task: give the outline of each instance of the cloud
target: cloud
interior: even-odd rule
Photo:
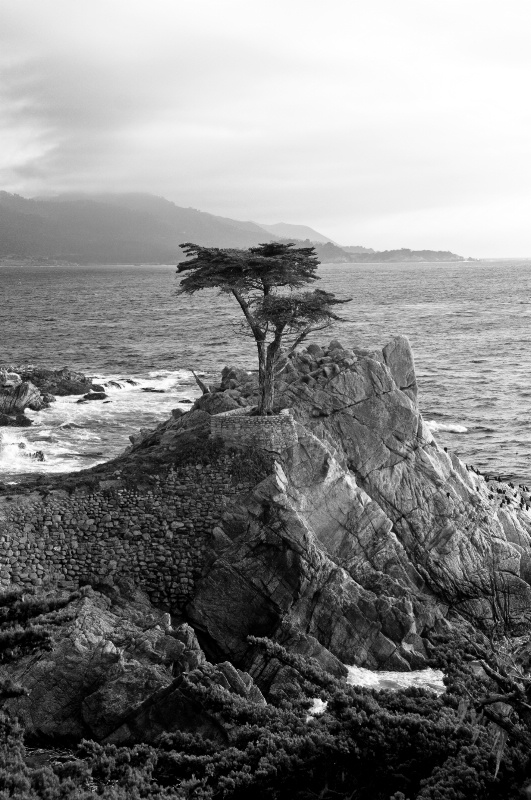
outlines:
[[[404,247],[423,237],[419,225],[439,241],[446,236],[455,248],[480,241],[485,217],[500,228],[499,247],[509,248],[514,236],[531,254],[531,235],[509,224],[508,211],[514,204],[530,213],[531,121],[527,82],[531,59],[526,39],[527,3],[522,0],[447,0],[441,4],[419,0],[376,0],[372,2],[247,0],[76,0],[0,1],[0,176],[4,189],[28,195],[69,190],[150,191],[214,213],[269,222],[282,220],[313,225],[337,240],[379,247],[396,236]],[[459,209],[483,209],[483,216],[470,211],[471,232],[463,231]]]

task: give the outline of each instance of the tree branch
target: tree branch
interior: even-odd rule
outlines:
[[[191,370],[195,380],[197,384],[201,390],[204,396],[204,394],[206,394],[210,393],[210,389],[204,384],[196,374],[194,370]]]
[[[251,313],[249,305],[241,294],[235,289],[230,289],[233,295],[239,304],[252,331],[255,339],[258,343],[262,343],[265,338],[264,332],[260,327]]]

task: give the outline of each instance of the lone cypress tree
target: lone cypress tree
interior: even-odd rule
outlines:
[[[313,247],[295,248],[294,244],[271,242],[244,250],[212,248],[186,243],[180,245],[189,259],[178,265],[177,272],[189,272],[180,283],[178,294],[192,294],[203,289],[216,288],[223,294],[232,294],[240,306],[245,319],[244,326],[254,339],[258,354],[258,375],[260,395],[258,409],[259,416],[273,413],[275,382],[275,368],[283,341],[289,338],[292,349],[302,342],[312,331],[323,329],[341,318],[333,312],[333,306],[350,301],[337,299],[334,294],[319,290],[301,292],[297,290],[319,279],[316,273],[319,263]]]

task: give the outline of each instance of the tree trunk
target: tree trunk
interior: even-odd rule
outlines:
[[[265,379],[267,355],[266,341],[256,339],[256,343],[258,352],[258,381],[260,396],[262,395],[262,388],[265,383]],[[259,401],[259,410],[261,406],[261,401]]]
[[[264,371],[263,381],[260,387],[260,397],[258,409],[259,416],[269,415],[273,412],[274,394],[275,385],[273,364],[268,358],[267,360]]]
[[[261,377],[260,384],[260,397],[258,409],[258,415],[263,416],[273,414],[273,408],[275,396],[275,364],[278,353],[280,349],[280,337],[274,339],[267,348],[263,372],[259,377]]]

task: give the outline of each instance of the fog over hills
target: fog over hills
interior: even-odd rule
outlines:
[[[208,246],[231,247],[246,247],[277,238],[254,223],[226,219],[191,208],[182,208],[162,198],[144,194],[61,195],[57,197],[28,199],[2,192],[0,196],[0,258],[45,259],[79,263],[173,263],[180,255],[179,243],[189,241]]]
[[[304,240],[308,239],[315,243],[328,243],[337,244],[337,243],[308,226],[283,223],[279,223],[267,225],[259,223],[262,228],[275,236],[283,238],[290,238],[300,240]]]
[[[295,241],[307,246],[315,245],[318,257],[324,262],[346,263],[368,261],[405,260],[460,260],[458,256],[448,253],[425,251],[416,253],[409,250],[378,252],[359,246],[341,247],[310,227],[285,223],[263,226],[251,221],[240,221],[214,215],[191,208],[183,208],[161,197],[140,193],[118,194],[64,194],[52,197],[24,198],[18,195],[0,192],[0,263],[52,262],[81,264],[94,263],[109,264],[132,263],[174,263],[182,258],[181,243],[190,242],[206,246],[246,248],[271,240]]]

